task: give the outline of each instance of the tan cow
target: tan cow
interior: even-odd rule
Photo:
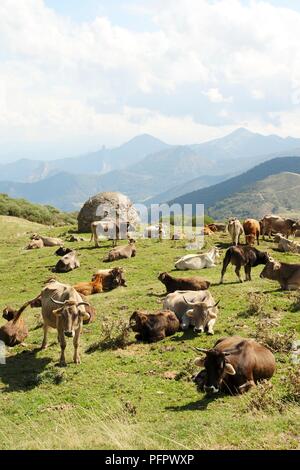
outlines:
[[[41,240],[43,241],[43,245],[46,247],[63,246],[64,242],[60,239],[58,238],[42,236],[38,234],[34,234],[31,236],[31,240]]]
[[[227,229],[231,237],[233,244],[236,246],[240,244],[240,238],[244,233],[243,227],[239,220],[236,218],[230,218],[228,222]]]
[[[286,219],[279,216],[273,215],[267,215],[260,221],[261,231],[264,241],[265,239],[265,235],[268,235],[270,239],[272,234],[280,233],[287,238],[296,231],[296,221],[292,219]]]
[[[41,298],[44,335],[42,345],[42,349],[47,348],[47,337],[49,328],[57,329],[61,352],[59,363],[62,367],[66,365],[65,354],[66,342],[66,338],[73,338],[74,351],[74,355],[73,359],[76,364],[80,364],[79,347],[79,342],[82,325],[84,320],[89,320],[90,316],[86,309],[90,305],[83,301],[79,293],[72,287],[52,279],[46,284],[41,293]]]
[[[246,244],[251,246],[255,244],[255,240],[257,241],[257,245],[259,245],[260,229],[260,222],[254,219],[246,219],[243,224],[244,234],[245,232],[245,238]]]

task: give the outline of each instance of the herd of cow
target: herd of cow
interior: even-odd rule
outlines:
[[[90,282],[82,282],[73,286],[59,282],[53,278],[49,279],[42,290],[34,299],[26,302],[18,311],[6,306],[2,315],[8,322],[0,328],[0,338],[9,348],[23,343],[29,333],[22,314],[27,307],[41,307],[44,333],[41,349],[47,348],[47,337],[49,328],[56,328],[61,351],[59,363],[62,367],[66,365],[65,354],[66,338],[73,338],[74,352],[74,363],[80,363],[79,342],[82,325],[95,320],[96,312],[87,299],[91,295],[114,289],[120,286],[126,287],[124,272],[121,266],[97,271]],[[167,294],[163,302],[163,309],[153,314],[142,310],[134,311],[129,320],[128,328],[136,333],[136,339],[149,342],[159,341],[178,332],[192,327],[195,333],[214,334],[214,326],[219,314],[218,303],[209,290],[210,282],[198,276],[188,277],[175,277],[165,272],[159,275],[159,281],[164,284]],[[232,245],[227,250],[224,258],[220,283],[223,283],[228,264],[233,264],[239,281],[243,282],[240,271],[244,268],[246,281],[251,281],[251,269],[259,265],[265,265],[260,277],[278,281],[283,290],[300,289],[300,264],[281,263],[254,247],[255,242],[259,245],[260,236],[274,236],[278,244],[278,249],[295,253],[300,253],[298,242],[289,240],[289,235],[296,234],[300,227],[296,220],[272,216],[265,216],[261,221],[247,219],[243,224],[236,218],[230,219],[227,225],[215,224],[205,227],[204,233],[209,234],[219,231],[227,230],[232,240]],[[275,359],[272,352],[252,339],[235,336],[218,340],[211,350],[197,349],[205,355],[195,359],[195,364],[204,368],[194,379],[199,389],[208,393],[215,393],[220,390],[231,393],[242,393],[248,390],[261,380],[271,378],[275,370]],[[80,266],[75,251],[64,248],[62,240],[33,234],[28,249],[46,246],[59,246],[55,254],[61,256],[53,271],[64,272]],[[206,253],[185,255],[175,263],[176,270],[196,270],[215,267],[220,254],[219,248],[215,247]],[[136,245],[134,240],[130,239],[128,244],[113,248],[104,261],[109,262],[136,256]],[[245,236],[245,244],[241,245],[241,236]]]

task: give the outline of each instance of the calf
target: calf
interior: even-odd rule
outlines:
[[[165,272],[159,275],[158,279],[165,285],[167,293],[171,293],[180,290],[192,290],[190,291],[207,290],[210,286],[210,282],[200,277],[178,278],[173,277]]]
[[[291,264],[278,262],[270,258],[268,263],[267,263],[260,276],[263,280],[265,278],[271,280],[277,281],[280,285],[282,290],[298,290],[300,287],[300,264]]]
[[[268,263],[269,259],[269,255],[265,252],[262,252],[253,247],[247,246],[235,246],[229,248],[226,253],[223,263],[220,284],[224,283],[223,282],[224,278],[227,268],[230,263],[236,267],[235,272],[238,278],[241,283],[243,282],[241,276],[240,271],[242,266],[244,266],[245,274],[245,281],[251,281],[251,269],[259,265]]]
[[[73,287],[77,292],[85,296],[96,294],[103,292],[103,275],[99,274],[96,274],[91,282],[82,282],[75,285]]]
[[[62,257],[57,263],[55,267],[54,269],[53,267],[53,272],[64,273],[66,273],[80,267],[80,263],[78,259],[75,251],[71,251],[71,252]]]
[[[131,329],[135,332],[137,332],[136,339],[149,342],[154,342],[159,341],[163,339],[167,336],[170,336],[176,333],[180,329],[180,324],[178,319],[174,312],[167,310],[163,310],[165,311],[160,311],[154,314],[148,313],[144,311],[135,311],[131,316],[129,324]]]
[[[246,219],[243,224],[244,234],[245,232],[245,238],[246,244],[250,245],[250,246],[255,244],[255,240],[257,241],[257,245],[259,245],[260,229],[260,222],[254,219]]]
[[[108,255],[103,261],[106,262],[110,262],[115,261],[121,259],[126,259],[137,256],[136,255],[136,251],[135,240],[131,239],[130,239],[128,245],[119,247],[116,247],[111,250]]]
[[[222,392],[233,394],[241,394],[247,391],[257,384],[257,382],[271,378],[275,371],[275,358],[271,351],[262,345],[251,339],[247,339],[236,336],[219,339],[216,343],[213,348],[209,350],[199,348],[195,348],[205,354],[205,357],[200,357],[195,360],[195,364],[206,369],[195,376],[194,380],[199,390],[204,391],[208,394]]]
[[[233,244],[236,246],[240,244],[240,240],[241,234],[242,236],[244,232],[243,227],[239,220],[235,218],[230,218],[228,224],[227,229],[231,237]]]

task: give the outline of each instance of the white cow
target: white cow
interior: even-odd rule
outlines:
[[[215,247],[208,252],[203,254],[194,254],[186,255],[179,259],[175,264],[176,269],[181,270],[197,270],[207,268],[211,268],[216,266],[216,261],[220,256],[219,248]]]
[[[213,297],[209,291],[205,290],[206,291],[177,291],[168,295],[164,301],[163,308],[166,310],[172,310],[180,321],[182,330],[186,330],[190,325],[194,326],[194,332],[198,333],[202,333],[206,330],[208,334],[214,334],[213,328],[218,316],[218,308],[217,306],[219,302],[216,303]]]
[[[157,225],[151,225],[146,227],[144,231],[144,238],[159,239],[161,234],[161,238],[165,238],[166,236],[166,231],[164,226],[163,224],[160,230],[160,228],[159,224]]]
[[[278,243],[278,250],[284,252],[296,253],[300,254],[300,243],[293,241],[289,240],[283,236],[279,233],[277,233],[274,237],[274,241]]]

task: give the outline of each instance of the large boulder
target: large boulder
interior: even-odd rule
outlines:
[[[78,218],[78,232],[90,232],[91,230],[90,226],[92,222],[100,220],[107,216],[107,212],[114,214],[114,211],[118,210],[120,219],[120,221],[126,222],[128,221],[134,228],[139,221],[139,216],[137,211],[128,197],[118,192],[102,192],[90,198],[85,203],[79,213]]]

